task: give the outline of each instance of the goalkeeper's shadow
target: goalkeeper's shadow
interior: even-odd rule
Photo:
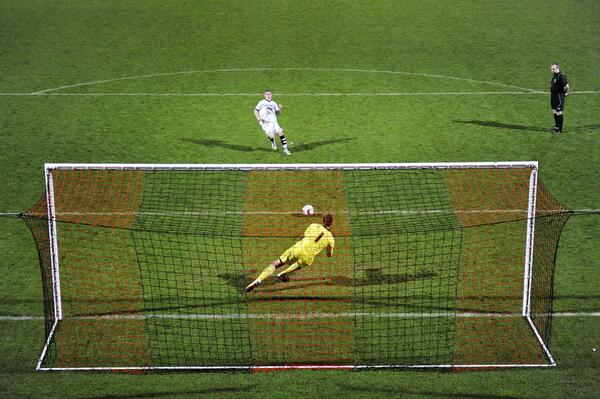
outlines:
[[[297,280],[293,280],[287,283],[283,283],[272,280],[266,283],[263,287],[271,292],[279,292],[293,290],[309,290],[316,287],[355,287],[353,288],[372,286],[385,285],[394,285],[413,282],[419,280],[432,279],[438,275],[430,271],[424,271],[412,274],[382,274],[381,269],[373,268],[371,269],[366,269],[364,277],[357,278],[349,277],[345,275],[338,275],[311,277],[297,276]]]

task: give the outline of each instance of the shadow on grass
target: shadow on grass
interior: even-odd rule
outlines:
[[[512,130],[516,130],[536,132],[549,132],[550,125],[552,124],[550,119],[549,125],[547,128],[543,127],[531,126],[515,124],[506,123],[495,121],[469,120],[453,120],[454,123],[468,124],[494,128],[501,129]],[[565,126],[564,132],[574,131],[589,130],[593,130],[600,129],[600,124],[596,123],[597,124],[592,124],[570,127],[567,123]]]
[[[240,394],[249,392],[254,386],[248,387],[222,387],[193,390],[170,391],[158,392],[154,392],[136,393],[120,395],[112,395],[112,394],[96,396],[89,396],[93,399],[132,399],[141,398],[184,397],[197,397],[201,395],[213,395],[230,393],[231,394]]]
[[[372,285],[390,284],[394,284],[410,282],[418,280],[433,278],[437,275],[430,271],[424,271],[411,274],[383,274],[380,268],[365,269],[365,277],[361,278],[354,278],[346,276],[329,276],[326,278],[304,278],[300,277],[300,281],[304,282],[306,287],[318,285],[319,286],[337,286],[356,287]],[[238,288],[246,285],[252,280],[250,274],[223,273],[218,276],[224,279],[230,287]],[[275,288],[271,291],[278,291],[303,288],[302,286],[295,284],[286,287],[284,283],[281,288]],[[276,280],[270,279],[265,286],[275,285]]]
[[[400,388],[397,389],[389,387],[379,387],[372,385],[367,386],[361,385],[352,385],[345,383],[337,383],[336,385],[341,389],[358,394],[359,393],[371,394],[374,393],[380,393],[386,397],[397,397],[414,396],[433,398],[459,398],[494,399],[522,399],[526,397],[520,396],[496,395],[481,393],[441,392],[434,392],[422,390],[408,390]]]
[[[260,146],[254,147],[231,143],[216,139],[205,139],[183,138],[182,141],[211,148],[220,148],[244,152],[251,152],[256,151],[274,153],[266,139],[264,142],[264,146]],[[305,143],[303,142],[298,142],[294,145],[290,145],[290,150],[293,152],[299,152],[311,150],[321,146],[342,143],[355,140],[357,138],[342,138],[340,139],[331,139]],[[277,138],[278,143],[279,145],[279,140]]]
[[[299,152],[311,150],[324,145],[329,145],[342,143],[357,140],[353,137],[351,138],[347,138],[333,139],[317,141],[305,143],[303,142],[298,142],[293,146],[291,148],[292,151]]]
[[[501,129],[516,130],[538,132],[548,132],[548,128],[532,126],[513,124],[506,123],[494,121],[468,120],[453,120],[454,123],[468,124]]]
[[[571,130],[600,130],[600,123],[596,123],[598,124],[592,124],[580,126],[573,127]]]
[[[220,148],[244,152],[260,151],[263,152],[273,152],[273,150],[268,147],[253,147],[230,143],[221,140],[211,139],[191,139],[185,138],[181,140],[183,141],[207,147],[212,148]],[[269,142],[265,142],[266,145]]]

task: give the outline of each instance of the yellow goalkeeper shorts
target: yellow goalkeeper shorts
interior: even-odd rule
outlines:
[[[291,265],[297,262],[302,266],[307,266],[313,263],[314,258],[310,258],[305,255],[300,247],[292,246],[283,253],[278,259],[283,263],[289,265]]]

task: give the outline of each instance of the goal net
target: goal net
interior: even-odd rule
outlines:
[[[46,164],[46,195],[23,216],[33,235],[39,255],[45,303],[46,335],[37,368],[43,370],[346,368],[555,366],[550,350],[554,266],[560,233],[571,212],[559,204],[537,179],[537,162],[499,163],[391,164],[202,165]],[[331,231],[336,241],[333,256],[316,255],[314,263],[291,274],[289,282],[279,282],[273,275],[248,294],[244,288],[299,238],[311,223],[320,223],[325,212],[335,215]],[[307,217],[300,211],[306,203],[314,206],[315,214]]]

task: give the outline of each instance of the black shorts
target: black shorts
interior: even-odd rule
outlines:
[[[564,109],[565,102],[565,98],[564,94],[560,93],[552,93],[551,96],[551,107],[553,111],[558,112],[563,111]]]

